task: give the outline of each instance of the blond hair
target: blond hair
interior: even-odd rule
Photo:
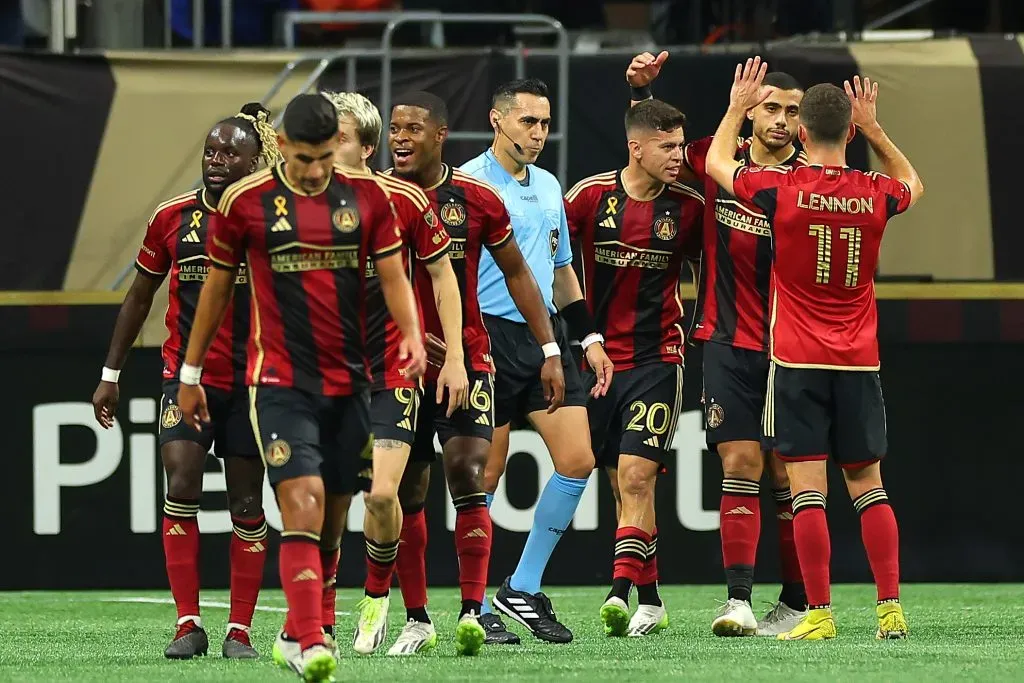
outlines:
[[[321,93],[334,105],[339,117],[350,116],[355,120],[357,134],[361,145],[373,147],[375,151],[379,145],[383,126],[381,114],[375,105],[367,98],[359,93],[351,92],[325,92]]]

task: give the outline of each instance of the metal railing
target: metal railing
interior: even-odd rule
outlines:
[[[192,49],[203,49],[205,42],[205,16],[206,0],[192,0]],[[232,31],[233,21],[233,0],[220,0],[221,10],[221,47],[226,49],[232,47],[233,35]],[[164,0],[164,29],[163,34],[164,46],[168,48],[172,47],[172,0]]]
[[[549,134],[548,141],[557,144],[557,176],[562,185],[566,186],[568,167],[568,122],[570,41],[568,33],[559,21],[546,15],[530,14],[445,14],[438,12],[414,12],[398,13],[376,12],[341,12],[333,13],[287,12],[282,17],[287,36],[293,35],[295,26],[311,23],[385,24],[379,49],[342,49],[323,54],[307,53],[289,62],[281,71],[260,102],[267,103],[279,94],[283,87],[302,65],[317,64],[294,94],[308,92],[332,65],[344,60],[346,64],[346,90],[357,90],[357,59],[380,59],[381,96],[378,104],[383,117],[389,117],[393,97],[392,82],[393,64],[396,51],[393,44],[394,33],[400,26],[415,23],[432,25],[432,37],[443,41],[443,24],[495,24],[540,26],[557,35],[556,48],[541,51],[558,59],[555,110],[555,130]],[[448,140],[490,141],[493,137],[493,131],[450,131]],[[515,49],[516,78],[525,77],[527,48],[520,42]],[[120,288],[134,268],[133,261],[125,267],[110,286],[111,291]],[[381,170],[388,167],[391,155],[383,154],[378,156]],[[283,109],[275,117],[273,124],[278,127],[283,116]],[[203,0],[193,0],[197,7]],[[199,187],[201,178],[192,186]],[[385,144],[382,131],[381,145]],[[428,52],[424,56],[435,56]]]

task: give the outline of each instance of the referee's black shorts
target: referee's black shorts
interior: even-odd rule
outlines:
[[[527,324],[484,314],[484,319],[491,341],[491,352],[496,370],[495,381],[495,428],[502,427],[514,419],[520,419],[534,412],[547,409],[549,402],[545,399],[540,373],[545,360],[542,349],[532,335]],[[587,397],[569,342],[564,323],[556,314],[551,320],[556,339],[561,351],[561,360],[565,382],[565,393],[564,406],[586,406]]]

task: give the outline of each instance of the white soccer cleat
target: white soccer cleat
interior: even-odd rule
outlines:
[[[433,624],[420,622],[409,619],[403,628],[395,643],[386,653],[390,656],[407,656],[429,651],[435,648],[437,643],[437,635]]]
[[[307,683],[327,683],[335,681],[333,674],[337,666],[337,662],[331,650],[326,645],[315,645],[288,660],[289,668]]]
[[[763,619],[758,621],[756,635],[775,637],[783,633],[787,633],[793,630],[807,615],[806,610],[801,611],[793,609],[779,600],[766,614]]]
[[[272,651],[272,658],[275,664],[284,669],[291,669],[290,661],[298,657],[301,653],[301,649],[298,641],[289,638],[285,638],[283,628],[278,633]]]
[[[756,634],[758,625],[750,604],[746,601],[737,599],[729,599],[722,607],[712,624],[712,630],[715,635],[720,637],[743,636],[752,636]]]
[[[663,604],[658,606],[641,604],[631,618],[629,622],[626,634],[629,637],[641,637],[658,633],[669,627],[669,619],[667,611]]]
[[[367,655],[374,653],[384,642],[387,636],[387,622],[389,603],[389,597],[373,598],[366,596],[357,605],[360,611],[360,617],[353,641],[353,648],[358,654]]]

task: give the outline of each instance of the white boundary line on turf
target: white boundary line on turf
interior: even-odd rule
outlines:
[[[132,604],[166,604],[171,605],[175,604],[173,599],[165,598],[131,597],[125,597],[123,598],[113,598],[89,599],[81,600],[81,602],[127,603]],[[205,608],[221,608],[228,609],[231,607],[230,603],[205,601],[200,601],[200,607]],[[261,611],[280,613],[287,613],[287,608],[263,606],[258,604],[255,609]],[[345,616],[349,616],[353,613],[342,611],[336,613],[336,615]]]

